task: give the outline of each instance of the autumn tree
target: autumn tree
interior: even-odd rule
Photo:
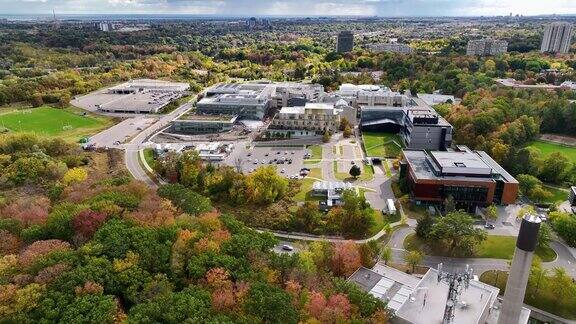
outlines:
[[[331,265],[332,270],[336,275],[348,277],[361,266],[361,258],[359,249],[357,245],[352,241],[345,241],[347,242],[335,244],[334,248],[334,252],[332,256]]]

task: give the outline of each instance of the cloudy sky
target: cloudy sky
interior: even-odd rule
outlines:
[[[61,14],[174,14],[247,15],[295,15],[299,16],[322,15],[367,15],[390,16],[467,16],[521,14],[526,15],[555,14],[576,14],[576,0],[282,0],[278,1],[270,0],[0,0],[0,14],[49,14],[54,9]]]

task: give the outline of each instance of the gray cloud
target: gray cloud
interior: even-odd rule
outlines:
[[[281,0],[277,1],[271,0],[0,0],[0,14],[13,14],[50,13],[54,8],[58,13],[67,14],[97,14],[102,13],[137,14],[152,13],[193,14],[250,15],[366,15],[393,16],[460,16],[483,15],[504,15],[509,13],[531,15],[556,13],[561,14],[576,13],[576,0],[559,0],[531,1],[528,5],[526,0]]]

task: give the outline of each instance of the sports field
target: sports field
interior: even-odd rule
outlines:
[[[544,157],[548,156],[555,152],[560,152],[567,156],[573,163],[576,163],[576,147],[572,147],[545,141],[538,140],[530,143],[528,146],[538,148],[541,152]]]
[[[47,106],[37,108],[20,110],[16,110],[0,113],[0,126],[8,129],[13,132],[28,132],[49,137],[61,137],[67,140],[77,140],[84,136],[90,135],[112,124],[111,119],[100,116],[82,116],[83,111],[78,109],[72,108],[60,109]]]
[[[383,133],[368,132],[364,132],[363,135],[364,147],[365,145],[367,156],[374,157],[380,157],[395,158],[400,154],[403,147],[403,143],[401,139],[397,134]]]

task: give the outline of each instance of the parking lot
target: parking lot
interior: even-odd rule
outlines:
[[[245,153],[240,156],[241,166],[242,172],[247,173],[254,171],[258,167],[271,165],[276,167],[279,173],[287,177],[298,176],[303,165],[304,156],[308,151],[303,147],[254,147],[245,150]]]

